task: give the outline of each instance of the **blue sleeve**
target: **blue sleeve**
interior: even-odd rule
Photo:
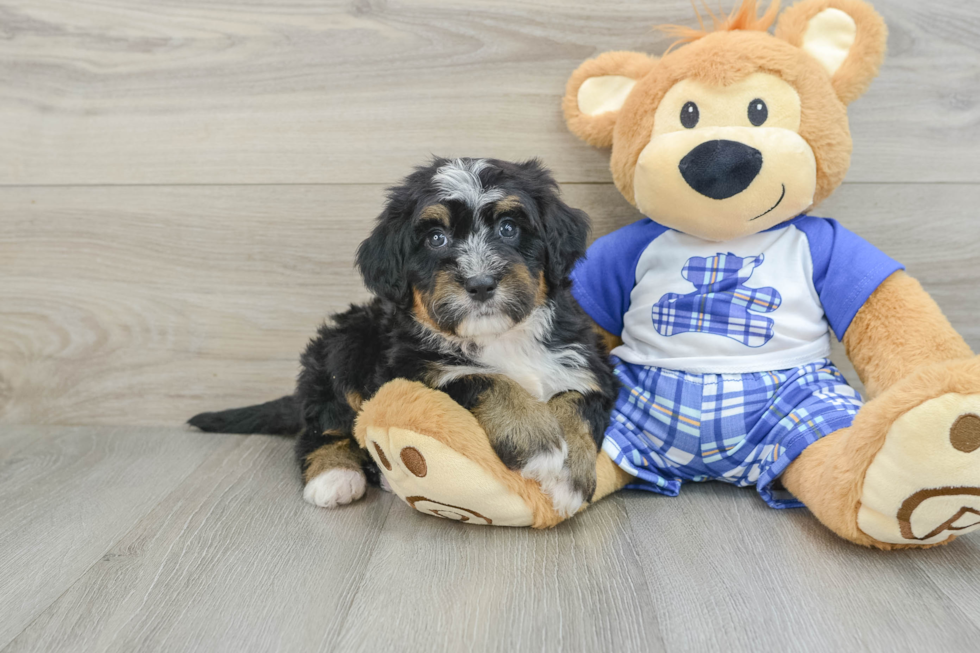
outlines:
[[[588,250],[585,258],[579,261],[571,274],[573,295],[586,313],[602,328],[615,335],[621,335],[623,330],[623,317],[629,306],[631,293],[636,283],[635,275],[639,258],[650,243],[668,229],[648,219],[642,220],[597,239]]]
[[[793,223],[807,235],[813,265],[813,281],[829,323],[838,339],[842,340],[854,317],[870,296],[888,276],[905,267],[859,236],[843,227],[836,220],[806,216]]]

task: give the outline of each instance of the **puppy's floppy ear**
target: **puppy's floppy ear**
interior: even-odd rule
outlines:
[[[548,259],[546,274],[547,281],[551,287],[560,287],[565,281],[579,259],[585,255],[587,247],[587,239],[592,226],[589,217],[584,211],[569,206],[556,196],[549,204],[544,217],[544,227]]]
[[[556,184],[550,197],[544,202],[542,219],[547,258],[545,274],[549,287],[562,287],[578,260],[586,254],[587,241],[591,228],[590,217],[582,210],[570,207],[559,197]]]
[[[356,264],[362,275],[366,287],[375,295],[397,302],[404,300],[409,295],[409,284],[405,272],[410,245],[410,235],[405,233],[408,220],[399,219],[405,209],[400,202],[390,198],[384,211],[379,217],[375,227],[370,236],[359,245],[356,255]]]
[[[805,0],[782,13],[774,35],[807,52],[820,63],[830,76],[836,94],[845,105],[862,95],[876,75],[884,58],[887,39],[887,28],[881,16],[868,4],[860,0]]]
[[[535,158],[517,164],[523,178],[526,188],[531,189],[539,212],[539,226],[545,246],[545,276],[549,287],[561,287],[570,273],[578,259],[584,256],[588,237],[591,227],[591,221],[584,211],[570,207],[560,199],[558,184],[547,169]]]
[[[656,64],[656,59],[643,53],[620,51],[605,53],[580,65],[568,80],[563,105],[564,116],[569,129],[581,139],[596,147],[611,147],[613,138],[613,132],[620,109],[638,80],[647,74]]]

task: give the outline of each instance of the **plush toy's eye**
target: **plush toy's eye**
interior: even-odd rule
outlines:
[[[681,109],[680,119],[682,126],[688,129],[694,128],[697,124],[699,120],[699,110],[696,104],[693,102],[687,101]]]
[[[511,240],[517,237],[519,233],[519,229],[515,221],[509,218],[506,218],[499,223],[498,232],[501,237],[508,240]]]
[[[748,118],[752,125],[757,126],[761,126],[768,119],[768,109],[766,103],[762,100],[757,98],[750,102],[748,109]]]
[[[448,236],[441,230],[436,229],[429,233],[426,237],[425,241],[427,246],[431,249],[440,249],[445,247],[448,243]]]

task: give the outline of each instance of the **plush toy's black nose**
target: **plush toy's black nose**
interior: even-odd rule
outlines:
[[[680,162],[679,169],[683,177],[690,187],[699,193],[713,199],[720,200],[734,196],[746,189],[758,174],[762,166],[762,156],[761,152],[743,143],[726,140],[714,140],[702,143],[689,152]]]
[[[490,299],[493,295],[497,285],[496,281],[492,276],[486,275],[480,275],[466,279],[464,286],[472,299],[480,302],[484,302]]]

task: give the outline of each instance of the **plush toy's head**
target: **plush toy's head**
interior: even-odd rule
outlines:
[[[657,59],[637,52],[609,52],[583,63],[568,81],[564,103],[566,122],[575,135],[598,147],[612,147],[611,168],[616,186],[643,214],[668,227],[706,239],[726,240],[762,231],[799,214],[826,198],[842,181],[850,162],[851,142],[845,105],[860,96],[877,73],[885,52],[886,28],[878,13],[861,0],[804,0],[782,14],[773,37],[766,31],[776,18],[779,1],[775,0],[762,17],[757,17],[756,0],[745,0],[735,12],[709,32],[670,27],[686,44]]]

